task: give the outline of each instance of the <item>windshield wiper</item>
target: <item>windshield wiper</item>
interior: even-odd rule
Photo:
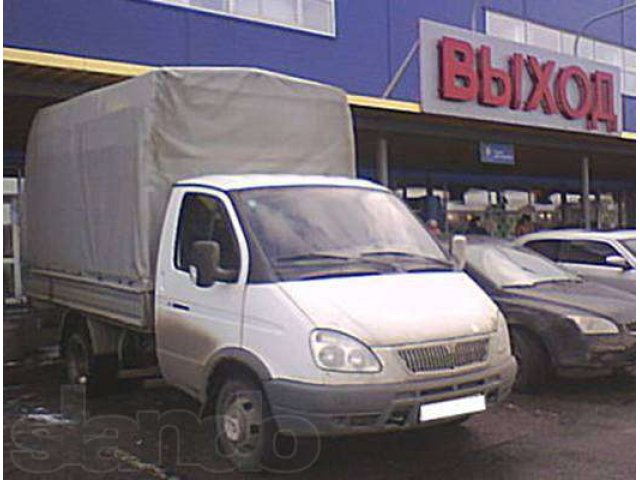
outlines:
[[[346,263],[362,263],[382,267],[385,269],[399,270],[397,267],[387,262],[375,259],[371,259],[360,256],[351,256],[331,253],[309,252],[309,253],[280,257],[275,260],[276,264],[289,263],[301,263],[309,261],[313,262],[320,261],[338,261]]]
[[[349,261],[353,260],[353,257],[338,254],[314,252],[306,253],[276,258],[276,263],[287,262],[294,262],[312,260],[332,260]]]
[[[566,278],[553,278],[551,279],[546,279],[535,281],[534,280],[534,285],[538,285],[548,283],[564,283],[568,282],[575,283],[579,283],[582,281],[578,279]]]
[[[518,289],[531,288],[542,284],[555,283],[565,283],[569,282],[574,283],[581,283],[582,281],[581,279],[565,278],[553,278],[549,279],[545,279],[534,281],[529,282],[531,283],[525,283],[504,285],[500,288],[509,288]]]
[[[402,257],[410,259],[418,259],[427,262],[432,263],[436,263],[440,265],[452,268],[452,263],[446,260],[436,258],[416,253],[408,252],[404,251],[386,250],[381,250],[379,251],[371,251],[362,253],[360,257],[375,256],[393,256]]]

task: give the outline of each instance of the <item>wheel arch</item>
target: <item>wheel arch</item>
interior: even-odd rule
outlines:
[[[512,331],[516,331],[521,332],[536,342],[544,351],[549,362],[548,367],[554,368],[556,362],[556,358],[551,347],[547,343],[544,338],[544,335],[539,332],[526,323],[516,321],[512,323],[509,321],[508,326],[510,336]]]
[[[205,382],[202,389],[202,394],[203,412],[212,413],[213,402],[225,378],[234,373],[240,373],[250,376],[257,384],[262,385],[262,383],[270,380],[272,376],[267,366],[261,359],[251,352],[241,348],[232,347],[222,349],[212,356],[207,365],[205,378]]]
[[[95,355],[117,355],[120,338],[125,331],[121,328],[117,327],[101,320],[98,318],[76,310],[66,310],[62,315],[60,330],[60,337],[61,353],[64,353],[64,347],[65,341],[70,334],[77,331],[83,331],[87,333],[89,337],[93,351]]]

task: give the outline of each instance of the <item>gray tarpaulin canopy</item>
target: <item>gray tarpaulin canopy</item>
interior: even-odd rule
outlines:
[[[152,287],[160,231],[171,185],[178,180],[206,174],[287,173],[354,176],[355,172],[353,136],[350,113],[344,92],[336,88],[255,69],[225,68],[164,68],[118,84],[88,93],[41,111],[34,121],[27,148],[24,221],[25,259],[28,267],[120,282],[144,288]]]

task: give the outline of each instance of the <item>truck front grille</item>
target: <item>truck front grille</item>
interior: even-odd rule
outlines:
[[[405,363],[408,368],[414,373],[426,372],[453,368],[465,366],[486,361],[488,354],[488,347],[489,339],[486,338],[477,340],[454,342],[429,346],[402,349],[398,350],[398,355]]]

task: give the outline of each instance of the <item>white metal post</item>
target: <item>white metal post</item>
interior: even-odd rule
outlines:
[[[375,169],[376,171],[376,177],[379,183],[385,186],[389,186],[389,167],[388,154],[389,156],[388,147],[388,140],[383,136],[378,137],[378,144],[377,148]]]
[[[584,225],[585,229],[590,230],[591,226],[591,213],[589,196],[590,194],[590,183],[589,174],[590,176],[589,168],[589,158],[586,156],[582,158],[582,195],[583,211]]]
[[[13,258],[14,262],[13,267],[14,271],[15,293],[15,298],[20,302],[23,298],[23,291],[21,269],[20,221],[18,207],[18,196],[12,198],[11,204],[12,230],[12,236]]]

